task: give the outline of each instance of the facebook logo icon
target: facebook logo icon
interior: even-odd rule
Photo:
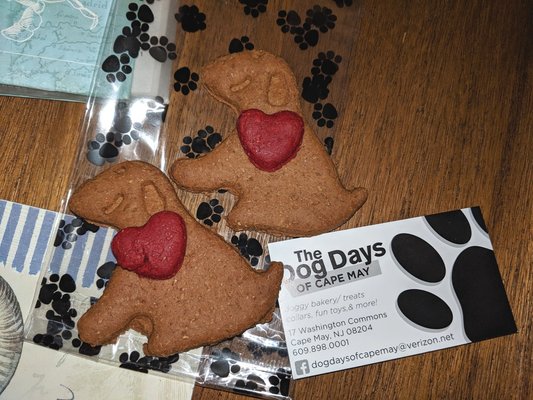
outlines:
[[[295,371],[297,375],[306,375],[310,372],[309,365],[308,361],[304,359],[305,360],[300,360],[295,362]]]

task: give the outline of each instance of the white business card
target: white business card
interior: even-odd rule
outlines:
[[[488,234],[479,208],[475,207],[421,217],[269,244],[270,258],[284,263],[285,271],[279,301],[293,375],[297,379],[436,350],[513,333],[517,330],[501,278]]]

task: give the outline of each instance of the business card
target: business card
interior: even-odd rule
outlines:
[[[486,227],[479,206],[420,217],[268,244],[271,259],[283,262],[285,272],[279,298],[280,307],[293,376],[298,379],[451,347],[513,333],[517,330]]]

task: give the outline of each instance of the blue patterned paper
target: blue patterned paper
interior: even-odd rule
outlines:
[[[34,275],[40,274],[42,265],[47,265],[49,273],[63,274],[67,273],[84,287],[91,287],[98,278],[96,272],[97,268],[108,261],[115,261],[110,248],[111,241],[115,233],[113,229],[100,228],[95,232],[89,231],[83,234],[77,234],[70,248],[66,249],[59,243],[55,244],[61,218],[67,225],[73,221],[75,217],[54,212],[16,203],[0,200],[0,263],[19,272]],[[46,264],[46,257],[49,257],[50,263]]]
[[[106,28],[115,5],[115,0],[0,0],[0,84],[25,87],[33,89],[87,96],[90,92],[93,76],[99,60],[99,54],[103,46],[108,47],[113,44],[106,43]],[[119,0],[117,4],[117,11],[107,30],[126,25],[125,10],[127,2]],[[113,37],[111,32],[108,37]]]

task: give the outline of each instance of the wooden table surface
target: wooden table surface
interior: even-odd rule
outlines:
[[[356,227],[476,205],[481,206],[490,234],[504,283],[519,330],[518,334],[468,345],[325,375],[294,382],[294,399],[403,398],[462,398],[533,399],[532,274],[533,124],[532,77],[533,3],[529,1],[365,1],[356,4],[355,35],[342,35],[342,25],[337,27],[339,40],[350,41],[342,63],[343,79],[328,100],[337,105],[339,116],[335,122],[335,142],[332,156],[345,186],[366,186],[370,194],[367,203],[343,228]],[[49,209],[58,209],[68,187],[69,174],[79,145],[78,138],[85,110],[84,104],[4,97],[0,101],[0,198]],[[271,35],[271,51],[283,41],[284,54],[295,45],[276,28],[276,34],[262,28],[254,30],[257,49],[261,37]],[[167,124],[178,125],[188,111],[176,93],[171,102]],[[195,388],[194,400],[242,398],[232,393]],[[270,1],[266,17],[274,18],[285,2]],[[195,57],[182,53],[176,63],[193,62]],[[320,137],[327,136],[328,130],[316,129]],[[331,0],[329,6],[337,11]]]

